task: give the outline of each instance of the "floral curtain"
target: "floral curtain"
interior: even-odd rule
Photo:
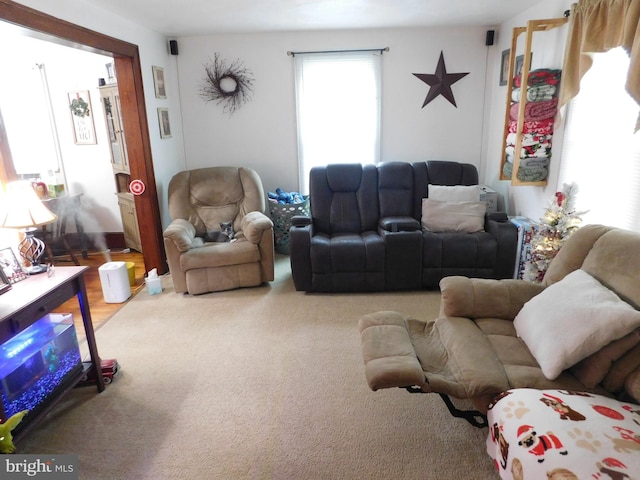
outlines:
[[[625,88],[640,106],[640,0],[581,0],[577,3],[572,5],[567,43],[565,53],[560,96],[560,106],[565,104],[579,93],[581,79],[593,64],[590,54],[604,52],[616,47],[622,46],[630,57],[630,64]],[[634,131],[640,130],[640,114]]]

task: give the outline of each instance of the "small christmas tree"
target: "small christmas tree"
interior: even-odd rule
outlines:
[[[563,185],[562,191],[556,193],[540,220],[540,224],[531,241],[531,259],[525,264],[523,279],[535,282],[541,282],[549,265],[564,243],[579,226],[582,220],[580,216],[587,212],[575,212],[575,199],[578,189],[576,183]]]

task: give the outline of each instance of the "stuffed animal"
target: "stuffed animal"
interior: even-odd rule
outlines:
[[[17,426],[28,412],[28,410],[24,410],[13,415],[4,423],[0,425],[0,453],[7,454],[14,453],[16,449],[13,443],[13,437],[11,433]]]

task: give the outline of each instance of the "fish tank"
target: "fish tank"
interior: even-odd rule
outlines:
[[[0,345],[0,391],[2,403],[0,407],[0,423],[13,415],[24,410],[34,413],[44,408],[50,398],[62,390],[67,388],[83,369],[77,336],[72,314],[56,314],[52,313],[45,316],[18,334]],[[27,415],[17,429],[27,422],[31,415]]]

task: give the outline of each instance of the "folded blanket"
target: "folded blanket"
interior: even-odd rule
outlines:
[[[513,167],[512,158],[512,156],[510,161],[508,155],[507,157],[507,161],[504,163],[502,173],[505,178],[510,179],[511,179],[512,175]]]
[[[550,157],[542,157],[538,158],[532,157],[530,158],[521,158],[519,166],[527,168],[532,168],[545,167],[549,165],[550,161]],[[506,163],[514,164],[513,163],[514,158],[512,154],[506,154],[505,157]]]
[[[550,161],[549,157],[532,158],[526,157],[528,158],[521,158],[520,163],[520,167],[529,168],[534,168],[545,167],[549,165]]]
[[[556,86],[554,85],[543,84],[538,86],[532,86],[527,88],[527,102],[543,101],[550,100],[554,98],[556,93]],[[512,91],[512,100],[515,102],[519,102],[521,98],[522,92],[522,88],[514,88]]]
[[[546,142],[544,143],[537,143],[530,145],[522,147],[520,151],[520,158],[532,158],[551,157],[551,142]],[[515,145],[507,145],[504,152],[508,155],[515,155]]]
[[[554,124],[554,119],[552,118],[539,121],[524,122],[522,132],[523,133],[553,134]],[[517,121],[511,120],[508,125],[508,133],[515,133],[517,130]]]
[[[523,167],[521,164],[518,169],[517,178],[523,182],[536,182],[545,180],[548,175],[548,167]],[[509,162],[505,162],[502,171],[504,177],[511,180],[513,173],[513,164]]]
[[[537,167],[529,168],[520,166],[518,169],[517,176],[518,179],[523,182],[535,182],[542,181],[546,179],[548,175],[548,169],[545,167]]]
[[[528,76],[528,80],[527,84],[530,86],[546,84],[553,85],[557,86],[560,80],[561,76],[561,70],[551,69],[545,69],[543,68],[530,71]],[[514,84],[517,88],[522,86],[522,79],[520,74],[514,78]]]
[[[555,98],[551,100],[539,102],[529,102],[525,104],[525,108],[524,119],[526,122],[543,120],[556,117],[558,100],[559,99]],[[510,109],[510,119],[517,121],[518,117],[519,103],[513,103]]]
[[[533,145],[537,143],[551,142],[553,135],[548,135],[533,133],[522,134],[522,140],[521,142],[522,146]],[[508,133],[506,140],[506,144],[515,146],[517,139],[517,134],[513,133]]]

